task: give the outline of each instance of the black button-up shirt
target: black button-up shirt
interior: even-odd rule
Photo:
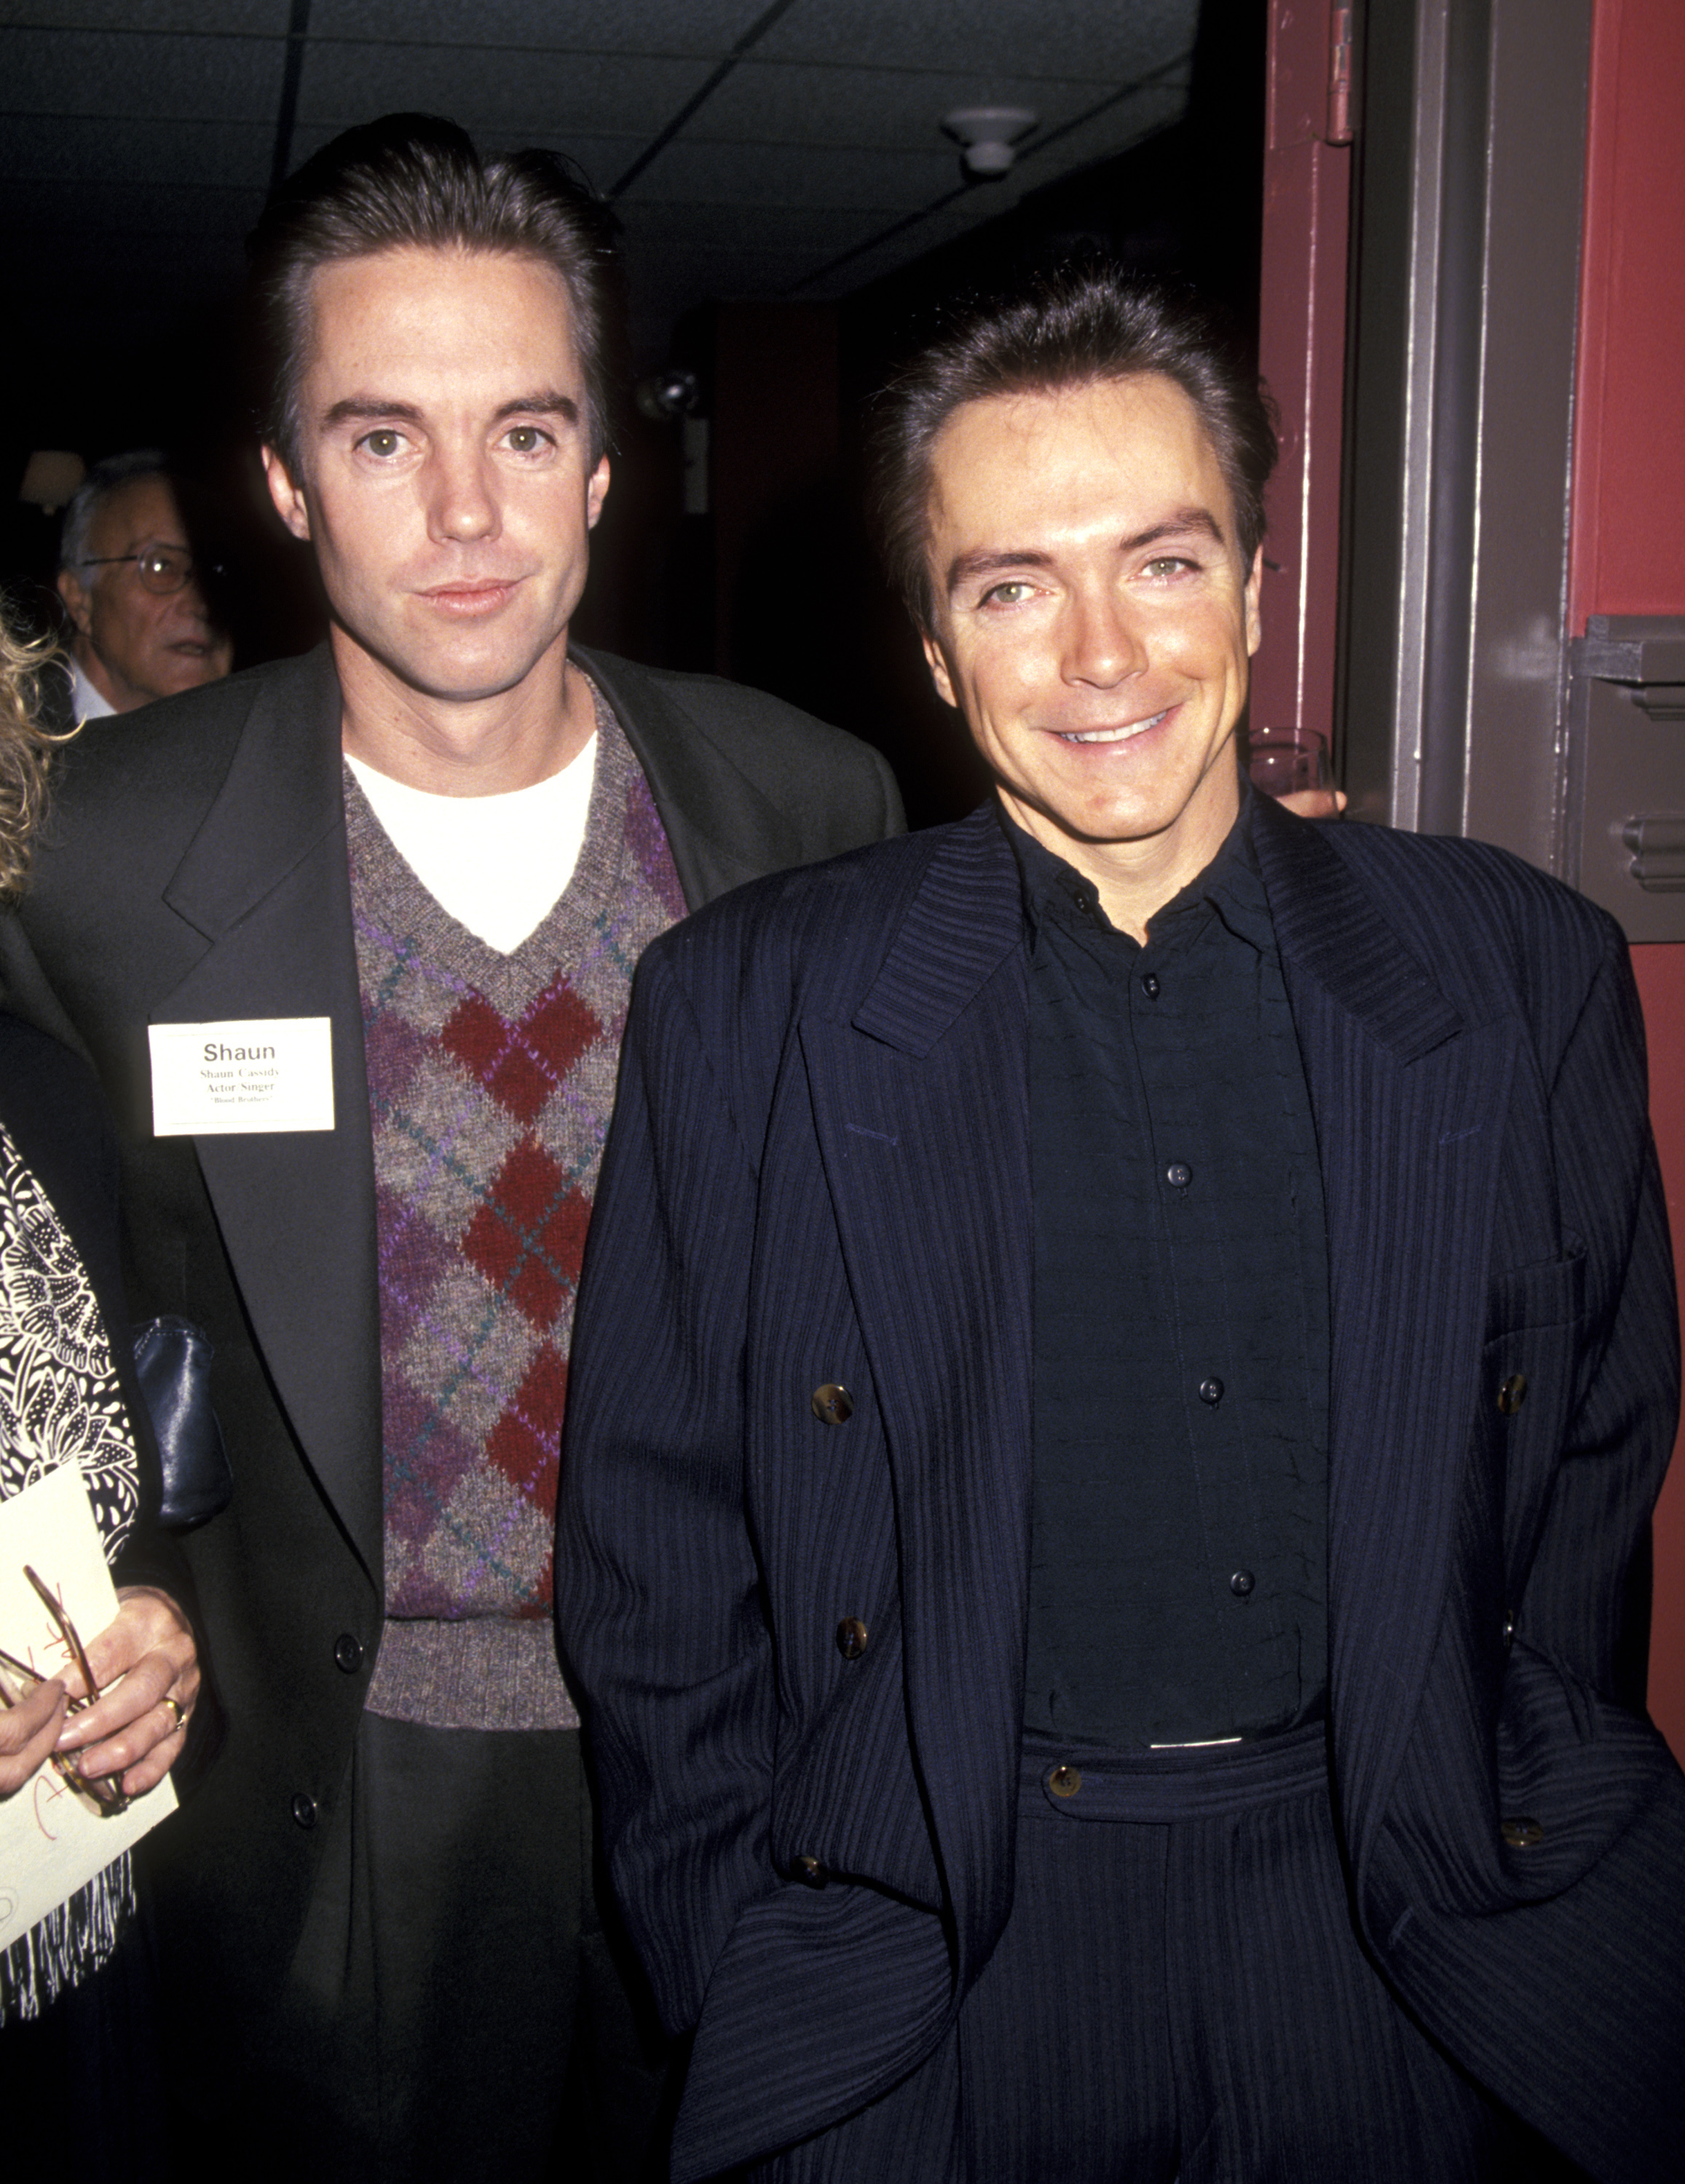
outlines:
[[[1091,883],[1007,822],[1024,876],[1029,973],[1029,1081],[1034,1218],[1034,1526],[1025,1708],[1027,1725],[1058,1736],[1127,1747],[1271,1733],[1315,1717],[1325,1696],[1327,1259],[1320,1166],[1304,1074],[1244,810],[1213,864],[1152,919],[1145,947],[1109,926]]]

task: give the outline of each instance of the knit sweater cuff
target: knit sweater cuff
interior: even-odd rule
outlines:
[[[577,1729],[580,1719],[558,1664],[553,1625],[548,1616],[539,1621],[488,1616],[460,1621],[387,1619],[365,1704],[368,1711],[382,1717],[436,1728],[512,1730]]]

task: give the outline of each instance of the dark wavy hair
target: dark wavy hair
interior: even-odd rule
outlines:
[[[1271,403],[1241,348],[1219,316],[1189,294],[1108,265],[1039,275],[1026,287],[968,304],[940,334],[894,376],[873,404],[867,446],[868,506],[889,576],[921,630],[929,629],[933,610],[928,554],[932,450],[945,424],[965,404],[997,397],[1052,392],[1151,373],[1163,374],[1185,390],[1200,414],[1233,501],[1241,554],[1248,566],[1264,534],[1264,492],[1279,451]]]
[[[297,393],[308,337],[309,291],[312,275],[325,265],[411,245],[533,257],[553,267],[566,289],[585,393],[592,463],[611,445],[619,298],[614,217],[571,163],[549,150],[530,149],[483,158],[460,125],[439,117],[400,112],[347,131],[327,143],[276,189],[247,242],[252,314],[257,348],[259,431],[294,471],[300,449]]]

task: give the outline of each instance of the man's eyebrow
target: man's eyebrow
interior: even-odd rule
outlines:
[[[417,405],[402,401],[383,401],[371,396],[361,395],[344,398],[328,408],[322,419],[323,429],[331,429],[343,423],[387,420],[414,423],[422,421],[422,412]],[[495,421],[516,415],[555,415],[573,424],[579,421],[580,407],[575,398],[553,388],[520,396],[499,404],[493,415]]]
[[[990,549],[957,555],[949,566],[946,585],[950,596],[966,582],[1009,568],[1036,569],[1052,566],[1053,555],[1034,549],[1018,551]],[[1195,536],[1208,538],[1220,547],[1226,543],[1220,526],[1208,510],[1191,506],[1119,542],[1119,551],[1128,554],[1167,539]]]

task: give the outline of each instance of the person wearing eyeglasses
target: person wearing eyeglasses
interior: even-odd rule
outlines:
[[[219,680],[231,671],[232,645],[208,605],[175,482],[161,453],[137,449],[96,464],[69,505],[64,527],[57,587],[70,621],[68,724],[123,711]]]

